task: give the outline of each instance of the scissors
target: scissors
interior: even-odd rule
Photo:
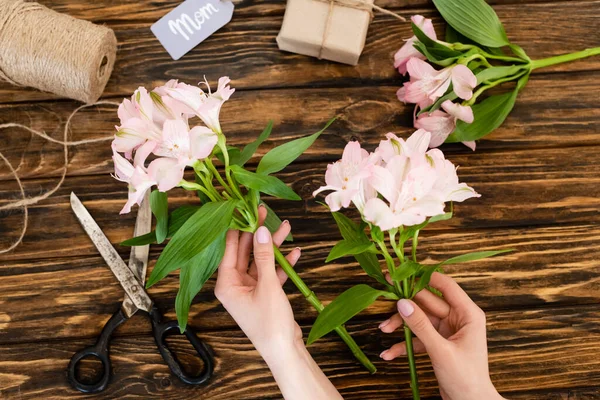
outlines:
[[[84,206],[75,194],[71,193],[70,201],[72,209],[82,226],[125,291],[125,297],[121,307],[105,324],[95,344],[78,352],[71,358],[68,368],[68,381],[75,389],[85,393],[95,393],[103,391],[109,383],[111,367],[109,355],[109,344],[114,330],[139,310],[147,312],[151,321],[154,338],[159,352],[173,374],[186,384],[199,385],[206,383],[212,376],[214,368],[213,354],[211,348],[196,335],[189,326],[183,334],[196,350],[204,366],[202,372],[197,376],[191,376],[186,373],[176,357],[167,346],[165,337],[171,333],[181,334],[177,321],[162,322],[162,316],[144,289],[144,285],[149,253],[149,245],[132,247],[128,266],[122,259]],[[77,379],[76,368],[80,361],[88,356],[101,360],[103,370],[101,378],[96,383],[84,383]],[[151,231],[151,211],[147,194],[138,212],[134,233],[135,236],[146,234]]]

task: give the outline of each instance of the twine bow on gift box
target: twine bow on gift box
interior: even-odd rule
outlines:
[[[374,9],[384,14],[392,16],[404,22],[406,22],[405,18],[398,14],[376,5],[365,0],[314,0],[330,4],[329,6],[325,28],[318,56],[318,59],[322,59],[323,52],[330,29],[332,20],[333,9],[336,5],[365,11],[370,14],[371,19],[374,17],[373,10]]]

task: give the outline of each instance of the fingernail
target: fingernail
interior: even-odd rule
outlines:
[[[265,208],[265,206],[262,202],[261,205],[260,203],[258,207],[261,208]]]
[[[294,251],[295,250],[296,250],[301,253],[302,251],[300,247],[295,247]]]
[[[402,299],[398,301],[397,306],[399,311],[401,315],[405,317],[409,317],[414,312],[414,308],[410,301],[405,299]]]
[[[270,239],[270,235],[271,236],[269,231],[266,227],[262,226],[258,228],[256,232],[256,236],[257,242],[261,244],[265,244],[269,243]]]
[[[386,326],[390,323],[390,319],[386,320],[379,324],[378,328],[380,329]]]
[[[388,352],[388,350],[383,351],[380,355],[380,358],[385,359],[384,356],[385,358],[385,356]]]
[[[284,220],[281,225],[289,225],[289,221],[288,220]]]

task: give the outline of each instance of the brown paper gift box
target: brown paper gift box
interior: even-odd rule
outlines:
[[[320,0],[288,0],[281,30],[276,39],[280,50],[316,57],[352,65],[356,65],[364,47],[369,24],[372,16],[370,6],[374,0],[364,0],[365,4],[355,3],[344,4],[338,0],[332,3]]]

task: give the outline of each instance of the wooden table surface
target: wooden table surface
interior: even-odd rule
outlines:
[[[450,266],[446,269],[487,313],[491,376],[499,391],[510,399],[600,399],[600,107],[600,56],[536,72],[504,125],[479,143],[476,153],[460,146],[443,146],[448,158],[460,166],[459,176],[483,195],[456,206],[453,220],[428,228],[420,240],[420,256],[432,262],[470,251],[515,248],[515,253],[479,262]],[[302,195],[302,202],[271,201],[271,206],[292,223],[297,244],[303,248],[303,258],[297,268],[302,278],[326,302],[354,284],[370,281],[350,258],[324,265],[327,253],[339,235],[330,215],[312,199],[311,192],[322,184],[326,164],[338,159],[347,140],[358,140],[373,149],[388,130],[406,137],[411,131],[411,109],[397,101],[395,93],[402,81],[392,66],[393,54],[410,35],[410,26],[387,16],[375,15],[359,65],[352,67],[279,51],[275,42],[285,8],[284,1],[237,1],[233,21],[180,60],[173,62],[150,32],[149,27],[180,1],[68,0],[43,0],[50,8],[114,28],[120,44],[116,66],[103,99],[119,101],[141,85],[152,87],[174,77],[192,83],[206,77],[212,82],[227,74],[237,91],[221,112],[223,128],[233,144],[246,144],[273,118],[274,134],[260,151],[318,130],[331,116],[339,119],[302,158],[278,175]],[[90,345],[122,299],[123,291],[76,221],[69,207],[69,193],[75,190],[114,244],[131,236],[135,214],[118,216],[126,197],[126,186],[112,179],[109,142],[69,148],[68,178],[55,195],[29,208],[30,223],[22,245],[0,257],[0,398],[53,398],[84,397],[67,385],[65,370],[70,356],[83,346]],[[137,316],[120,328],[111,348],[114,376],[103,398],[236,399],[282,398],[265,364],[214,296],[212,279],[197,297],[191,311],[191,324],[216,352],[215,378],[205,387],[188,387],[172,377],[155,348],[147,319]],[[383,363],[377,355],[399,337],[381,334],[376,326],[394,310],[394,303],[381,301],[359,315],[347,327],[380,370],[372,377],[355,361],[337,337],[331,334],[310,347],[311,353],[346,399],[392,399],[409,397],[408,368],[404,359]],[[525,48],[532,58],[541,58],[600,45],[600,1],[496,0],[492,3],[512,40]],[[63,148],[18,129],[0,131],[0,149],[17,169],[29,197],[51,189],[60,178]],[[2,83],[0,87],[0,123],[20,122],[60,139],[65,119],[79,103]],[[84,139],[110,136],[117,121],[115,106],[98,106],[76,115],[70,138]],[[383,1],[377,3],[407,16],[417,13],[433,18],[441,32],[443,25],[429,0]],[[149,291],[159,307],[172,317],[179,276],[174,273]],[[22,210],[0,213],[0,248],[6,248],[18,236],[23,216]],[[316,314],[289,282],[285,287],[305,336]],[[423,398],[436,398],[438,391],[429,359],[420,355],[417,361]],[[19,197],[18,188],[5,165],[0,165],[0,205]],[[193,197],[176,190],[170,194],[172,207],[194,201]],[[153,246],[150,259],[154,261],[162,248]],[[180,341],[172,344],[188,353]],[[129,249],[118,247],[124,258]]]

